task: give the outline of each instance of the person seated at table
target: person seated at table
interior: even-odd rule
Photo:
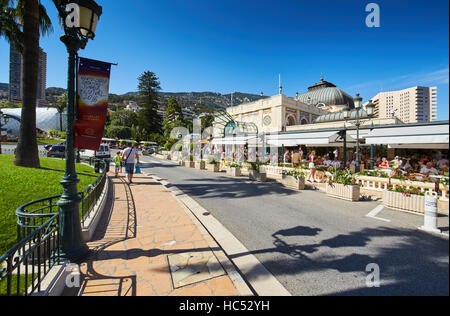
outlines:
[[[441,167],[447,165],[448,167],[449,161],[447,158],[448,157],[442,156],[440,160],[438,160],[436,165],[437,165],[438,168],[443,168]]]
[[[400,169],[407,173],[410,173],[414,171],[413,166],[411,164],[411,158],[407,158],[405,162],[400,166]]]
[[[325,156],[324,159],[323,163],[327,168],[331,166],[331,163],[334,161],[330,159],[330,156]]]
[[[386,157],[383,157],[381,163],[379,165],[380,168],[386,169],[390,168],[389,163]]]
[[[429,162],[421,169],[420,173],[426,176],[433,175],[437,175],[440,173],[432,166],[434,165],[430,162]]]
[[[315,162],[316,166],[321,166],[323,165],[323,161],[322,157],[318,156]]]
[[[339,157],[335,157],[333,162],[331,162],[331,166],[336,169],[340,169],[341,167],[341,163],[338,158]]]
[[[440,168],[440,172],[443,174],[441,175],[446,175],[444,174],[449,172],[449,162],[447,162],[447,163],[443,165]]]
[[[394,170],[395,169],[396,169],[400,168],[403,163],[403,162],[399,156],[396,156],[392,162]]]

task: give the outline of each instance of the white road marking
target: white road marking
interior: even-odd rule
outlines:
[[[367,213],[366,217],[371,218],[378,220],[380,220],[386,222],[391,222],[391,220],[386,219],[378,217],[377,216],[382,210],[383,212],[384,206],[382,205],[380,205],[377,207],[368,214]]]

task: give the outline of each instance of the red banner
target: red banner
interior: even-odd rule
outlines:
[[[78,115],[75,124],[75,148],[81,149],[98,150],[101,144],[106,122],[111,64],[99,61],[84,58],[80,58],[77,82],[78,90]]]

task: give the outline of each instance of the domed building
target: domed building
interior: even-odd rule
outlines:
[[[353,97],[341,90],[337,88],[337,86],[321,78],[320,82],[316,83],[315,85],[308,88],[308,92],[303,94],[297,95],[296,99],[299,101],[309,105],[315,106],[323,110],[331,112],[340,112],[347,106],[349,106],[351,110],[355,108]]]

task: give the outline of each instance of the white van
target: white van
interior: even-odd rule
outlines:
[[[95,151],[91,150],[80,150],[80,158],[88,160],[88,159],[93,158],[106,159],[104,158],[110,159],[111,157],[111,155],[110,150],[108,145],[101,145],[99,149],[100,150]]]

